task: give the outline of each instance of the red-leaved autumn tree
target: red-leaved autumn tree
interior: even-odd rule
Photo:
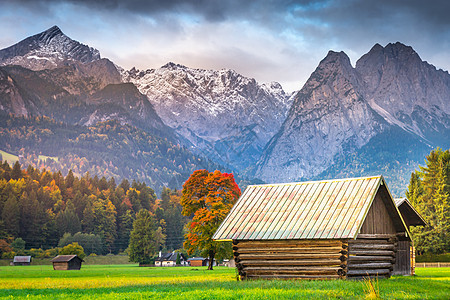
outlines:
[[[192,220],[188,225],[189,230],[185,237],[184,247],[190,255],[197,249],[201,250],[203,256],[209,256],[209,270],[213,270],[213,261],[216,255],[221,258],[227,251],[227,247],[226,243],[220,242],[216,242],[211,239],[213,235],[227,215],[239,197],[241,192],[234,179],[233,174],[223,173],[217,170],[213,172],[205,170],[196,170],[184,184],[180,201],[183,208],[182,214],[188,216],[193,216]]]

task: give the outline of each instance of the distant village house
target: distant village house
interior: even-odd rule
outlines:
[[[177,266],[177,262],[176,264],[178,254],[180,257],[180,266],[188,266],[189,264],[184,254],[180,253],[170,252],[172,253],[163,253],[159,252],[159,256],[155,260],[155,266],[158,267],[173,267]]]

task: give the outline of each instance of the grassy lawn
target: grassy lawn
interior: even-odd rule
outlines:
[[[284,281],[278,280],[237,282],[235,278],[235,269],[218,266],[214,271],[207,271],[204,267],[198,268],[191,267],[169,268],[141,268],[136,265],[84,265],[80,271],[54,271],[51,266],[45,266],[0,267],[0,299],[79,299],[146,299],[150,298],[159,299],[316,299],[362,299],[365,295],[362,282],[354,281]],[[450,268],[423,268],[417,270],[417,277],[396,277],[386,280],[379,280],[379,286],[380,294],[383,299],[449,299],[450,291]]]
[[[3,161],[7,161],[11,166],[17,161],[19,160],[19,157],[10,153],[6,152],[2,150],[0,150],[0,154],[2,155],[2,159]]]

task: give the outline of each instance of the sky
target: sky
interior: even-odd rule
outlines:
[[[102,57],[108,58],[118,65],[126,69],[134,67],[141,70],[157,68],[169,62],[181,64],[191,68],[212,69],[232,69],[245,76],[254,78],[261,83],[278,81],[287,92],[299,90],[329,50],[344,51],[350,58],[353,65],[378,42],[382,46],[399,41],[413,47],[422,59],[446,71],[450,70],[450,0],[325,0],[321,1],[249,0],[165,0],[161,1],[145,0],[0,0],[0,49],[10,46],[29,36],[36,34],[56,25],[69,37],[99,50]]]

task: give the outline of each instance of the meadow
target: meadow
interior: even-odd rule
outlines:
[[[347,299],[362,299],[366,296],[363,282],[338,280],[334,281],[294,281],[272,280],[236,281],[236,274],[234,268],[217,267],[212,271],[207,271],[205,267],[151,268],[134,265],[84,265],[80,271],[55,271],[48,264],[39,266],[8,266],[0,267],[0,299],[187,299]],[[450,299],[450,268],[418,268],[415,277],[395,276],[387,280],[379,280],[378,283],[381,299]]]

